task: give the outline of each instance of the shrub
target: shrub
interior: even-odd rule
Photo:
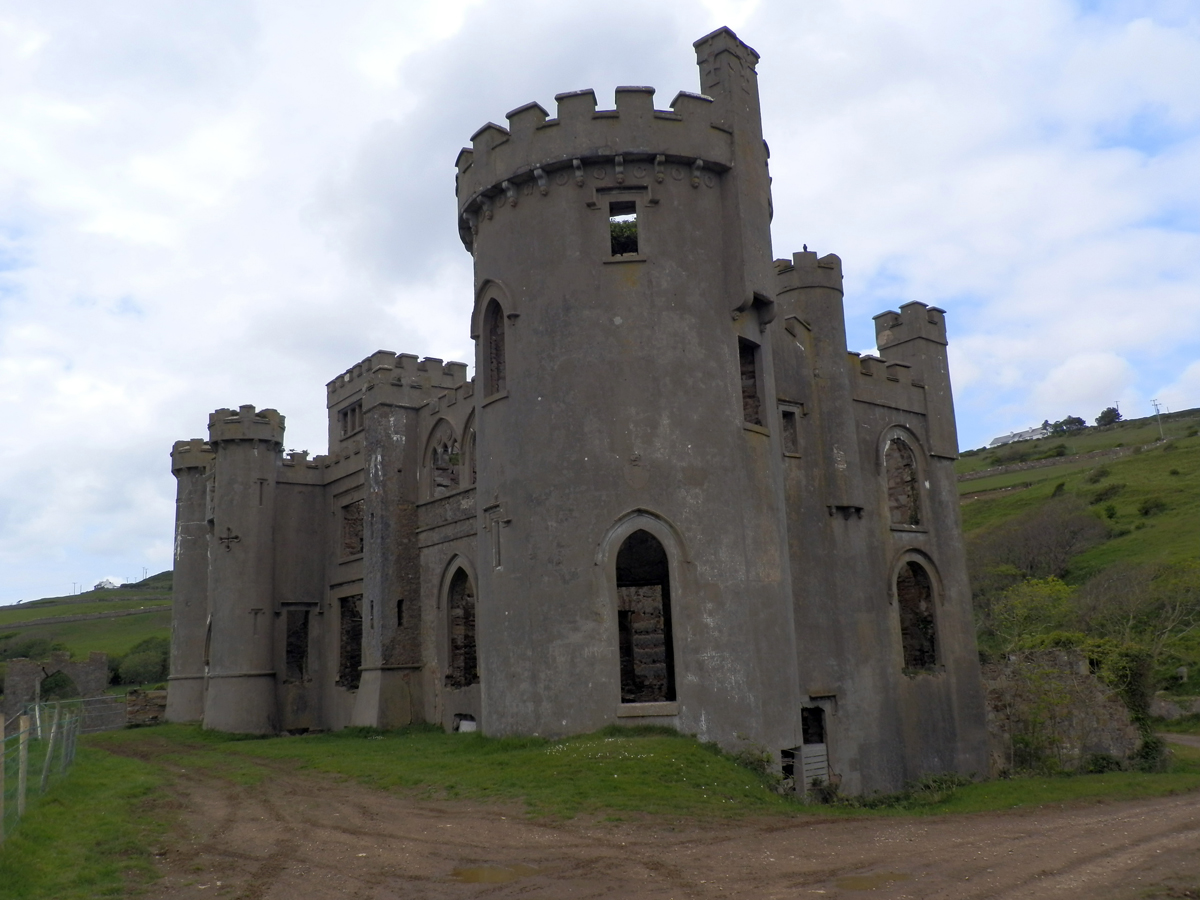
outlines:
[[[1181,475],[1180,470],[1176,468],[1169,469],[1169,475],[1176,476]]]
[[[164,660],[161,654],[153,651],[127,654],[121,664],[119,670],[121,682],[128,685],[137,685],[161,680],[164,674]]]
[[[1144,499],[1138,507],[1138,511],[1142,516],[1147,517],[1161,512],[1167,510],[1167,504],[1160,498],[1152,497]]]
[[[1090,501],[1090,505],[1096,505],[1111,500],[1121,493],[1125,487],[1125,483],[1113,483],[1094,493]]]
[[[1177,446],[1174,440],[1168,440],[1162,448],[1163,452],[1173,451],[1177,450]]]
[[[1111,474],[1109,469],[1103,465],[1091,471],[1086,477],[1085,481],[1091,484],[1095,484]]]
[[[1083,774],[1102,774],[1110,772],[1119,771],[1123,768],[1120,760],[1112,754],[1102,752],[1089,754],[1083,762],[1080,768]]]
[[[1065,482],[1058,482],[1055,486],[1051,494],[1051,498],[1056,498],[1062,495],[1065,491]]]
[[[1111,520],[1115,519],[1117,512],[1116,506],[1110,503],[1104,507],[1104,513],[1105,517]]]
[[[1185,433],[1185,437],[1191,438],[1197,436],[1200,432],[1196,426],[1191,426],[1193,427],[1189,427]]]

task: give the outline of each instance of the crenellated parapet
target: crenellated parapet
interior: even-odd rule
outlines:
[[[697,185],[703,170],[726,172],[733,164],[732,129],[715,120],[712,97],[679,91],[668,110],[655,109],[653,87],[626,86],[616,88],[614,109],[598,109],[593,89],[558,94],[555,118],[535,102],[507,113],[508,128],[489,122],[472,136],[472,146],[461,151],[456,161],[461,236],[469,250],[473,245],[473,233],[480,217],[489,218],[496,203],[515,206],[526,196],[532,201],[554,190],[581,190],[591,183],[598,167],[611,167],[617,184],[687,178]]]
[[[452,409],[461,403],[467,407],[473,407],[473,401],[475,390],[475,378],[458,385],[452,390],[439,394],[428,401],[422,409],[427,415],[435,415],[444,410]]]
[[[874,317],[877,341],[877,347],[881,350],[919,338],[923,338],[943,345],[947,344],[945,317],[945,311],[936,307],[932,307],[918,301],[912,301],[901,306],[899,312],[887,311]]]
[[[238,410],[221,409],[209,414],[209,445],[224,441],[244,441],[251,440],[267,442],[282,446],[286,418],[273,409],[266,409],[259,411],[252,405],[241,405]]]
[[[851,382],[852,397],[857,401],[924,414],[926,410],[925,386],[909,364],[898,360],[890,360],[868,354],[864,356],[850,351],[848,362],[854,373]]]
[[[387,396],[391,402],[414,406],[423,405],[433,394],[455,389],[466,381],[467,363],[430,358],[419,359],[416,355],[379,350],[327,383],[327,408],[334,409],[356,394],[366,398],[369,392],[382,386],[390,389],[375,397]]]
[[[171,453],[171,460],[172,472],[177,474],[188,469],[206,469],[211,465],[214,455],[211,445],[205,440],[198,438],[174,442]]]

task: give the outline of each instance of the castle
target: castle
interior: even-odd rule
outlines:
[[[261,733],[428,722],[495,735],[567,735],[614,723],[666,725],[734,749],[745,739],[763,745],[798,783],[827,778],[849,792],[892,790],[924,772],[986,773],[984,709],[953,469],[957,446],[943,311],[915,301],[874,318],[881,358],[847,353],[840,259],[807,251],[772,260],[769,154],[762,136],[755,52],[725,27],[695,42],[703,93],[680,92],[666,111],[655,107],[652,87],[618,87],[614,109],[599,109],[591,89],[557,95],[556,117],[532,102],[479,129],[456,159],[460,238],[475,260],[475,378],[465,364],[378,351],[328,383],[329,454],[283,453],[284,416],[250,406],[213,412],[207,438],[175,443],[171,463],[178,481],[172,657],[167,717],[225,731]]]

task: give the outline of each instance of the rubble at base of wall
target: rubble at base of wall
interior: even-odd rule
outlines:
[[[986,694],[991,776],[995,777],[1019,771],[1078,771],[1100,754],[1125,764],[1139,748],[1140,734],[1121,698],[1090,671],[1087,657],[1074,650],[1040,650],[1010,654],[1004,661],[985,664],[982,671]]]
[[[1193,697],[1173,696],[1161,691],[1153,697],[1150,707],[1150,716],[1171,720],[1191,715],[1200,714],[1200,697]]]
[[[167,691],[163,690],[144,691],[135,689],[128,692],[127,697],[126,721],[129,726],[154,725],[165,721],[167,698]]]

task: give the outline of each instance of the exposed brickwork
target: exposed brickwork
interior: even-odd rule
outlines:
[[[894,438],[888,443],[885,453],[885,463],[887,482],[889,514],[892,524],[899,525],[916,526],[920,524],[920,491],[918,470],[914,453],[906,442],[898,438]]]
[[[930,578],[924,567],[914,562],[908,562],[903,565],[897,578],[896,590],[900,617],[905,669],[928,669],[937,665],[937,647],[934,599]]]

